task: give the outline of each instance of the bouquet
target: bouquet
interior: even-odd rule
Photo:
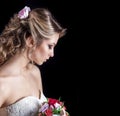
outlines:
[[[68,112],[66,111],[66,107],[64,106],[64,102],[61,102],[60,99],[56,100],[58,99],[48,98],[47,97],[47,101],[43,103],[43,104],[40,108],[38,114],[38,116],[70,116]]]

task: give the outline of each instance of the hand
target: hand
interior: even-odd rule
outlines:
[[[63,108],[60,113],[60,116],[69,116],[67,112],[66,112],[64,108]]]

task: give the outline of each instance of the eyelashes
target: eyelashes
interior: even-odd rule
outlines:
[[[53,45],[48,45],[49,50],[50,49],[53,49]]]

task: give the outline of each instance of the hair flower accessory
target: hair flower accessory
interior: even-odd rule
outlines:
[[[27,18],[28,16],[30,11],[31,11],[30,7],[26,6],[21,10],[20,10],[18,14],[18,18],[23,19]]]

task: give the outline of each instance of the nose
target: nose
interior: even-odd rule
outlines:
[[[54,50],[51,50],[50,55],[50,57],[53,57],[54,55]]]

